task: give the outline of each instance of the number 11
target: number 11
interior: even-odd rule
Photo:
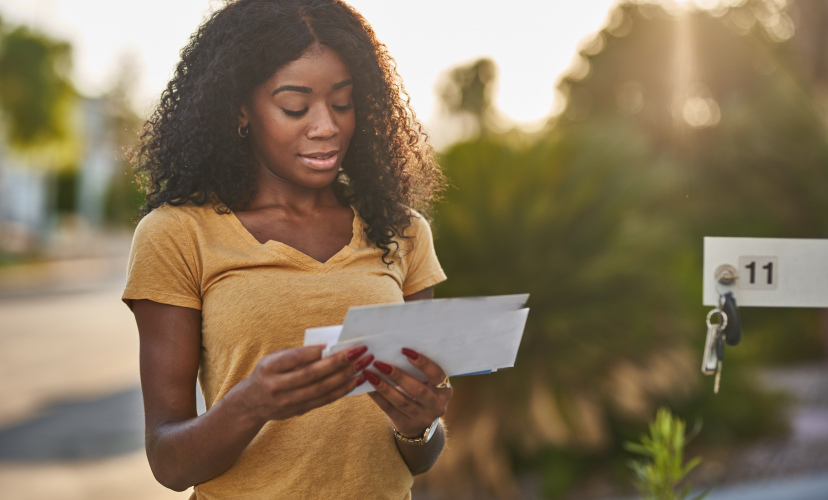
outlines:
[[[761,268],[767,270],[767,285],[773,285],[772,274],[773,266],[773,262],[767,262],[769,263]],[[754,261],[744,267],[750,270],[750,284],[755,284],[755,278],[756,262]]]

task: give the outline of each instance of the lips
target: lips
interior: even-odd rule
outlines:
[[[299,155],[303,162],[311,168],[318,170],[327,170],[333,168],[337,163],[339,150],[336,151],[308,153]]]

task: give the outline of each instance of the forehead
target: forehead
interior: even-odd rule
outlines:
[[[300,58],[293,61],[276,71],[267,83],[275,88],[282,85],[298,85],[311,87],[315,91],[330,91],[332,85],[351,78],[350,71],[337,53],[324,45],[314,45],[305,52]]]

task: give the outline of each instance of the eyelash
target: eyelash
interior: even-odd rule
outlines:
[[[308,111],[308,107],[302,110],[295,111],[282,108],[284,113],[289,116],[294,117],[300,117],[304,115]],[[334,105],[332,106],[335,110],[343,112],[352,109],[354,106],[353,102],[345,106],[338,106]]]

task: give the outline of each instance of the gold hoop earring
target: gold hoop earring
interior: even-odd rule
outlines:
[[[245,138],[246,138],[249,133],[249,125],[244,127],[240,125],[238,129],[238,133],[240,137]],[[242,129],[244,129],[244,133],[242,133]]]

